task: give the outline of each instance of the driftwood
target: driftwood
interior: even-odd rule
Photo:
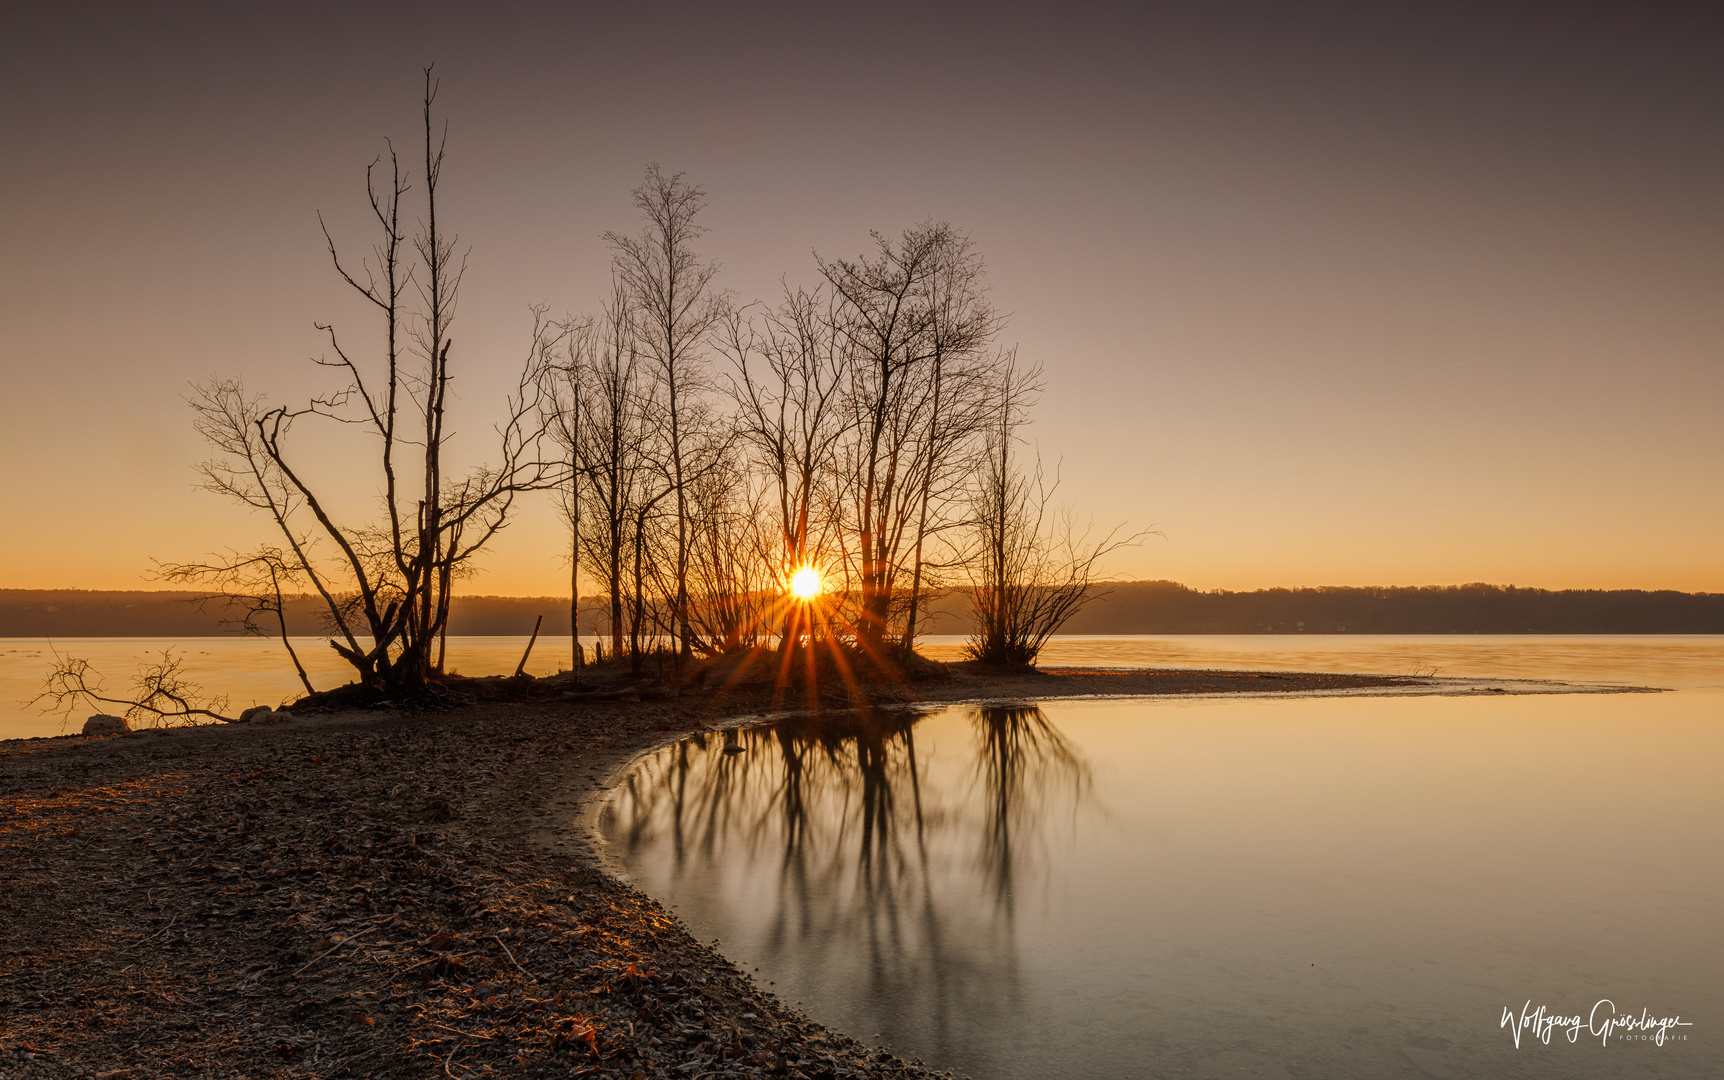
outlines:
[[[565,690],[560,695],[562,699],[577,702],[620,702],[669,701],[679,696],[676,688],[663,684],[651,682],[608,690]]]
[[[562,699],[577,703],[626,702],[639,703],[642,699],[638,690],[629,689],[613,691],[589,691],[585,692],[565,691],[560,695]]]

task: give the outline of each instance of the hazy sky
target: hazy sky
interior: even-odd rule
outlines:
[[[0,206],[0,587],[144,588],[151,558],[182,559],[264,538],[263,524],[192,487],[201,449],[183,401],[189,382],[228,373],[283,401],[317,384],[318,321],[335,321],[357,346],[375,331],[329,271],[316,214],[356,253],[364,243],[363,170],[389,139],[414,150],[422,65],[435,59],[451,138],[441,215],[472,254],[456,328],[460,430],[476,449],[526,347],[529,304],[593,311],[608,277],[603,231],[637,228],[627,195],[652,160],[708,189],[706,253],[723,264],[722,285],[749,300],[813,278],[813,255],[855,256],[878,231],[946,218],[973,235],[1021,356],[1045,365],[1048,388],[1031,434],[1082,514],[1165,532],[1112,565],[1118,574],[1237,589],[1274,585],[1491,583],[1724,591],[1724,32],[1708,9],[1482,5],[1119,5],[348,5],[152,10],[87,6],[9,22],[0,50],[4,143]],[[530,505],[470,590],[544,594],[565,588],[561,528],[547,503]]]

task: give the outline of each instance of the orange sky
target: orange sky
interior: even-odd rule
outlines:
[[[1724,90],[1717,20],[1569,12],[1558,26],[1533,9],[1404,9],[1376,16],[1249,6],[1199,13],[1074,8],[1059,16],[876,6],[588,18],[523,5],[406,24],[387,14],[305,10],[244,21],[145,16],[22,24],[0,44],[9,150],[0,210],[1,587],[145,588],[151,558],[184,559],[262,538],[261,524],[191,487],[199,446],[182,399],[189,383],[221,372],[283,399],[314,386],[315,321],[336,320],[359,342],[371,329],[327,269],[316,213],[340,236],[360,237],[364,168],[389,136],[412,143],[419,64],[437,59],[451,128],[444,211],[471,257],[457,325],[459,427],[474,446],[525,346],[528,303],[591,311],[604,294],[606,229],[633,230],[628,192],[651,159],[709,189],[705,252],[723,263],[721,283],[746,301],[813,278],[812,254],[854,256],[879,231],[944,217],[972,232],[1021,355],[1046,366],[1048,389],[1031,432],[1079,513],[1165,532],[1113,562],[1115,574],[1237,589],[1277,585],[1462,583],[1724,590],[1724,202]],[[470,589],[488,593],[556,593],[565,587],[560,524],[544,502],[527,505]]]

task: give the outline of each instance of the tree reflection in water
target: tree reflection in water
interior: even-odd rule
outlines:
[[[801,717],[743,728],[734,737],[746,752],[726,755],[718,736],[695,736],[650,756],[613,794],[600,819],[601,829],[636,880],[649,891],[682,905],[684,916],[710,927],[724,926],[729,943],[772,969],[782,986],[822,1017],[863,1034],[878,1030],[898,1049],[938,1062],[958,1056],[974,1063],[987,1048],[960,1045],[1012,1019],[1020,998],[1015,919],[1021,893],[1045,879],[1045,832],[1067,806],[1069,821],[1090,792],[1089,766],[1036,705],[1015,705],[965,708],[963,729],[947,723],[936,745],[918,747],[917,732],[929,722],[914,713],[844,713]],[[952,732],[966,731],[957,748]]]

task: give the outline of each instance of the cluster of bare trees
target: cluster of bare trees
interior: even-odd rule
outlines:
[[[608,233],[612,290],[596,316],[555,320],[536,307],[525,359],[504,407],[490,464],[456,469],[446,420],[450,380],[462,358],[449,335],[464,265],[438,217],[437,194],[445,140],[432,118],[437,83],[425,73],[423,171],[414,190],[393,148],[367,171],[376,239],[367,257],[353,264],[324,230],[335,270],[377,317],[375,355],[364,361],[327,325],[329,355],[317,361],[341,376],[332,390],[293,407],[268,404],[231,379],[200,386],[193,401],[199,429],[217,453],[202,469],[206,486],[266,515],[277,533],[273,543],[223,559],[164,567],[164,575],[240,600],[251,629],[280,618],[283,588],[320,594],[332,644],[364,684],[384,693],[421,692],[440,668],[451,592],[528,491],[555,490],[570,528],[571,619],[578,619],[582,580],[604,596],[612,657],[662,650],[679,659],[823,635],[888,663],[911,652],[933,592],[969,582],[980,602],[978,656],[1019,660],[1088,595],[1099,547],[1074,562],[1063,581],[1044,572],[1054,549],[1019,505],[1023,481],[1010,454],[1039,380],[998,343],[1005,320],[989,303],[982,259],[966,235],[943,222],[914,226],[854,259],[816,259],[816,285],[787,289],[775,304],[740,305],[716,284],[717,266],[699,253],[704,191],[653,166],[632,196],[642,224],[637,234]],[[370,448],[335,486],[314,481],[310,461],[328,450],[329,432],[363,435]],[[361,463],[374,470],[375,508],[337,507],[329,491],[350,488]],[[785,582],[810,566],[825,578],[819,605],[787,603]],[[994,628],[1011,606],[1039,630],[1007,630],[1003,653]],[[1046,602],[1049,581],[1065,591]]]
[[[681,657],[750,645],[795,634],[796,607],[782,602],[783,586],[799,568],[814,567],[825,579],[820,628],[884,657],[913,645],[925,596],[953,577],[971,504],[965,478],[974,476],[1002,395],[1025,396],[1031,387],[1013,376],[1012,355],[995,347],[1002,321],[987,301],[981,260],[967,238],[946,224],[922,224],[893,239],[876,235],[874,251],[855,260],[818,261],[819,285],[786,291],[776,305],[737,306],[713,286],[713,267],[690,250],[704,196],[700,189],[654,168],[634,196],[646,223],[640,237],[612,237],[614,289],[602,317],[580,325],[557,391],[555,429],[568,457],[568,506],[582,564],[609,599],[611,649],[638,655],[642,638],[667,640]]]
[[[988,300],[982,259],[967,236],[945,223],[923,223],[894,238],[875,234],[873,250],[853,260],[817,260],[818,284],[787,289],[775,305],[736,306],[714,286],[713,266],[691,251],[704,194],[679,176],[666,177],[654,167],[634,196],[646,224],[640,238],[611,236],[614,288],[602,318],[584,324],[557,394],[557,429],[567,452],[570,510],[580,558],[609,598],[612,651],[638,657],[643,637],[668,640],[681,657],[826,632],[884,660],[911,653],[931,594],[956,584],[970,586],[975,603],[975,656],[1005,663],[1030,663],[1048,636],[1092,596],[1100,559],[1138,537],[1113,532],[1093,542],[1065,516],[1049,512],[1051,491],[1019,463],[1020,431],[1040,388],[1040,368],[1023,368],[998,342],[1004,321]],[[784,583],[805,566],[822,573],[827,587],[818,611],[783,602]]]

